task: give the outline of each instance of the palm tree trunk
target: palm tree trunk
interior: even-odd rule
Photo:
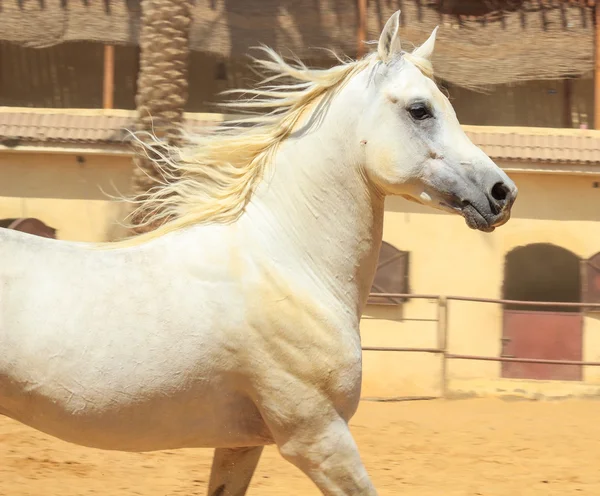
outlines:
[[[183,125],[183,115],[188,96],[189,33],[191,22],[191,8],[192,0],[143,0],[141,4],[142,8],[142,22],[140,36],[140,68],[138,76],[136,102],[138,114],[137,131],[150,131],[161,139],[173,145],[178,144],[178,129]],[[133,183],[134,195],[141,197],[152,187],[161,176],[144,153],[136,153]],[[156,225],[134,228],[135,234],[154,229]],[[133,218],[134,225],[140,220]]]

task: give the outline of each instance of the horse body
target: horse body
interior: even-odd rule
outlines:
[[[330,399],[347,420],[358,405],[360,386],[360,347],[356,282],[355,269],[364,265],[349,253],[346,275],[337,263],[337,273],[323,256],[330,246],[332,257],[340,245],[352,249],[351,240],[336,236],[336,229],[353,236],[361,223],[373,245],[365,247],[375,266],[379,235],[371,236],[370,213],[358,208],[344,223],[338,213],[347,206],[348,186],[314,192],[333,206],[326,215],[315,217],[300,196],[279,197],[277,183],[305,170],[287,155],[299,157],[291,144],[289,153],[283,152],[270,186],[259,189],[243,217],[233,225],[200,225],[155,240],[140,247],[101,251],[87,244],[48,241],[8,230],[0,233],[5,258],[0,271],[2,290],[0,301],[0,408],[11,417],[65,440],[97,448],[136,451],[189,447],[228,447],[258,445],[274,442],[256,404],[280,403],[282,389],[292,398],[317,391]],[[365,300],[373,270],[368,271],[361,297]],[[315,224],[329,225],[338,224],[316,236]],[[295,204],[292,220],[284,203]],[[380,230],[381,214],[374,229]],[[302,160],[315,159],[303,153]],[[371,208],[367,196],[363,206]],[[297,379],[296,385],[284,376]]]
[[[175,447],[211,445],[217,440],[230,444],[261,437],[260,429],[252,425],[259,417],[247,408],[235,408],[248,402],[243,393],[231,385],[230,371],[235,368],[232,334],[243,328],[243,314],[227,311],[231,304],[244,308],[243,285],[236,280],[221,253],[220,264],[215,264],[216,247],[211,251],[209,243],[199,243],[193,257],[188,243],[176,241],[177,253],[166,249],[167,239],[150,244],[141,250],[92,251],[87,247],[70,244],[48,247],[44,241],[6,232],[0,237],[4,252],[11,254],[0,275],[2,294],[0,301],[0,406],[8,415],[48,433],[76,443],[101,448],[138,451]]]
[[[359,324],[375,272],[382,236],[384,195],[402,195],[439,209],[462,215],[471,228],[488,232],[507,221],[517,192],[511,180],[464,135],[447,99],[415,63],[428,64],[436,33],[410,56],[400,51],[397,13],[382,31],[377,55],[321,72],[289,66],[275,55],[264,65],[300,81],[297,85],[263,89],[240,106],[285,109],[258,119],[258,129],[236,130],[224,137],[209,135],[192,158],[173,163],[170,151],[157,146],[162,161],[180,170],[180,178],[151,194],[146,204],[165,205],[175,219],[148,236],[105,249],[83,244],[50,241],[10,231],[0,231],[0,412],[70,442],[99,448],[134,451],[187,447],[216,447],[209,495],[244,495],[264,444],[275,443],[284,457],[307,474],[325,495],[376,495],[347,425],[360,399],[361,355]]]

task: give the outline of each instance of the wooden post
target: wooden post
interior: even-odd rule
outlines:
[[[438,304],[437,323],[438,327],[437,332],[437,348],[441,350],[441,374],[440,381],[441,397],[446,398],[448,394],[448,375],[447,371],[448,359],[447,357],[448,353],[448,301],[446,297],[440,296],[438,299]]]
[[[104,45],[104,64],[103,87],[103,109],[112,109],[114,104],[114,45]]]
[[[594,96],[595,100],[594,107],[594,129],[600,129],[600,2],[596,1],[594,8],[595,14],[595,48],[594,53],[595,60],[594,83],[595,89]]]
[[[567,78],[563,80],[563,128],[573,128],[572,115],[572,78]]]
[[[357,58],[364,56],[365,50],[364,41],[366,41],[367,33],[367,0],[358,0],[358,20],[357,43]]]

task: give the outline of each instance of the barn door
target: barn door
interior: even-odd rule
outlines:
[[[566,312],[524,311],[506,309],[504,313],[503,348],[501,357],[578,361],[582,360],[583,317],[580,313]],[[502,362],[502,377],[508,378],[546,380],[582,381],[582,367],[578,365],[546,364],[511,362]]]
[[[504,294],[506,300],[541,302],[546,304],[525,307],[518,304],[508,303],[504,309],[502,348],[502,356],[508,358],[527,358],[532,359],[582,361],[583,318],[580,305],[582,296],[580,259],[576,254],[562,247],[545,243],[535,243],[516,248],[506,255]],[[577,381],[582,380],[582,367],[577,365],[547,364],[512,362],[502,362],[502,376],[506,378]],[[558,303],[568,303],[572,305],[567,307]]]

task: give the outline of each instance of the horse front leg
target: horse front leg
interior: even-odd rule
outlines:
[[[263,450],[262,446],[255,447],[229,448],[219,448],[215,449],[212,466],[208,492],[208,496],[244,496],[246,493],[255,470]]]
[[[304,415],[296,419],[288,417],[285,423],[271,426],[277,445],[282,456],[301,470],[312,480],[325,496],[377,496],[376,491],[363,464],[357,447],[346,422],[334,410],[306,418]]]

